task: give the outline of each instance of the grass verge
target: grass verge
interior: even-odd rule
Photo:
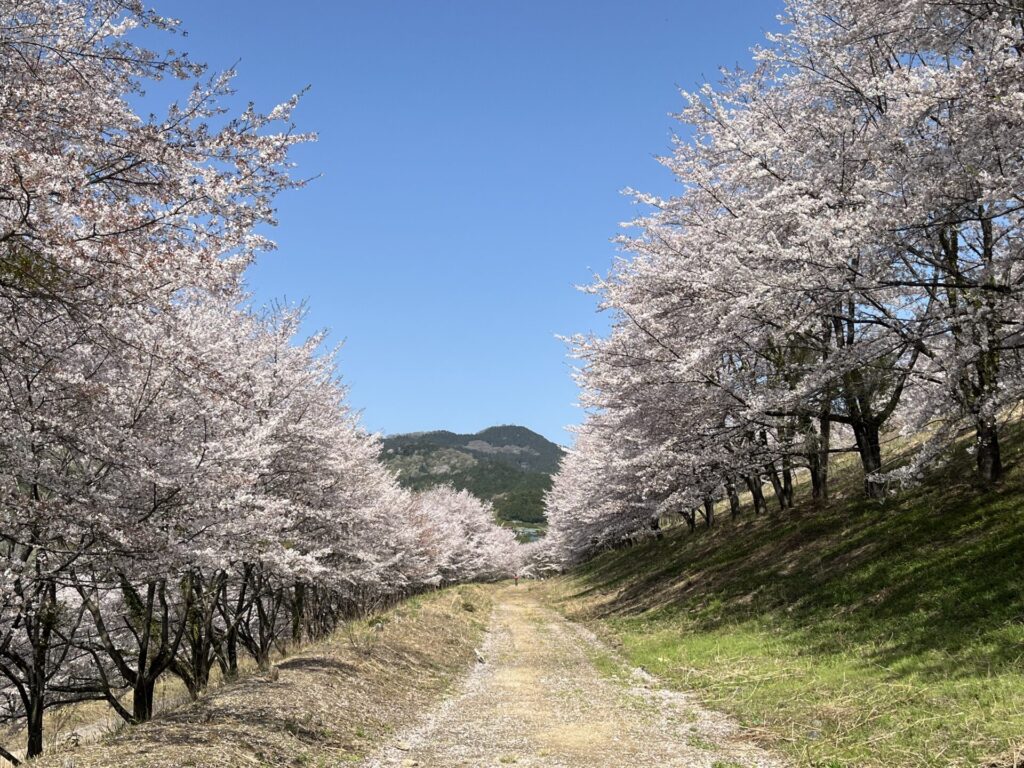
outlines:
[[[698,692],[708,705],[733,714],[752,734],[807,768],[981,766],[1008,768],[1024,764],[1024,472],[1021,465],[1024,442],[1018,432],[1008,444],[1009,475],[999,489],[985,492],[949,479],[969,476],[970,457],[962,450],[922,486],[879,503],[856,498],[859,473],[849,463],[837,473],[839,496],[828,509],[818,510],[806,503],[791,512],[723,522],[717,529],[690,534],[682,528],[669,529],[661,540],[603,555],[550,585],[561,608],[573,618],[586,620],[617,645],[628,660],[676,686]]]

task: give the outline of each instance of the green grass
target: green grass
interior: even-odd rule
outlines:
[[[670,529],[662,540],[602,555],[564,579],[565,610],[603,625],[619,641],[625,657],[676,686],[697,691],[710,706],[732,713],[756,737],[789,754],[800,766],[992,766],[1008,768],[1024,758],[1024,473],[1021,466],[1023,440],[1019,428],[1007,443],[1008,478],[996,491],[981,491],[968,482],[970,459],[961,449],[922,486],[880,503],[857,499],[859,473],[849,460],[836,474],[839,497],[824,511],[805,505],[787,513],[723,522],[718,529],[690,534],[682,528]]]
[[[629,671],[623,668],[621,660],[615,658],[612,654],[595,647],[587,650],[587,654],[590,661],[601,676],[607,679],[621,683],[628,679]]]

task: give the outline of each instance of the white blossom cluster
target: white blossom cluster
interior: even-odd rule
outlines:
[[[992,484],[1001,478],[1000,422],[1024,393],[1024,6],[1002,0],[788,0],[781,31],[755,50],[753,71],[724,71],[720,84],[684,94],[683,135],[662,162],[680,182],[680,192],[667,200],[637,193],[637,202],[651,211],[634,222],[635,234],[622,237],[623,258],[592,289],[615,319],[607,338],[572,338],[588,418],[548,498],[550,560],[568,561],[652,531],[666,511],[712,525],[716,501],[728,499],[736,511],[738,487],[751,492],[758,512],[766,509],[765,486],[783,509],[792,503],[793,471],[809,471],[815,499],[827,499],[829,455],[855,450],[864,468],[866,495],[879,498],[896,482],[911,482],[956,440],[972,434],[979,481]],[[883,451],[884,436],[902,431],[923,436],[910,464],[896,465]]]
[[[217,667],[230,678],[245,653],[265,667],[283,644],[319,637],[345,619],[412,592],[457,581],[500,577],[516,569],[514,536],[493,524],[490,506],[446,488],[417,494],[402,489],[378,460],[379,440],[361,428],[335,372],[334,353],[319,354],[324,337],[298,338],[302,309],[252,310],[240,289],[242,272],[256,254],[273,246],[258,231],[273,221],[273,198],[294,186],[288,150],[311,137],[293,131],[294,98],[263,116],[251,107],[232,117],[222,105],[231,91],[231,74],[211,76],[181,53],[152,51],[131,41],[138,27],[176,35],[177,22],[154,15],[136,0],[0,0],[0,562],[0,718],[27,725],[29,757],[43,748],[43,711],[85,698],[105,700],[128,722],[151,717],[155,682],[163,674],[174,673],[198,696]],[[185,83],[187,96],[158,117],[135,112],[145,84],[167,78]]]

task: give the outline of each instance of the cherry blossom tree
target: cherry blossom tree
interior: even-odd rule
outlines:
[[[662,162],[679,180],[682,191],[667,200],[637,193],[636,200],[648,210],[621,241],[625,256],[592,288],[614,319],[609,337],[571,340],[580,361],[581,402],[590,413],[575,454],[565,465],[548,500],[555,536],[572,553],[591,552],[605,530],[613,543],[631,539],[645,526],[636,510],[676,511],[693,527],[700,516],[711,525],[717,499],[738,510],[737,485],[748,488],[756,511],[769,509],[762,486],[769,484],[781,509],[792,504],[793,471],[807,470],[818,501],[828,497],[828,459],[837,450],[859,454],[868,497],[881,498],[894,480],[912,480],[966,432],[974,434],[979,480],[990,483],[1000,478],[999,418],[1024,395],[1020,387],[1024,278],[1020,228],[1023,11],[1011,3],[928,0],[892,4],[873,0],[792,0],[782,18],[785,28],[756,50],[753,72],[724,72],[721,83],[687,94],[679,117],[687,131]],[[883,454],[883,435],[903,429],[928,437],[905,466],[894,465]]]
[[[274,222],[275,196],[296,186],[288,151],[312,136],[295,132],[291,119],[296,97],[264,114],[251,106],[234,116],[225,109],[233,72],[211,75],[182,53],[154,51],[135,42],[142,27],[175,36],[179,25],[131,0],[30,0],[0,5],[0,261],[0,491],[0,662],[5,706],[0,716],[26,722],[29,758],[42,752],[44,710],[83,699],[105,699],[126,721],[139,722],[153,716],[153,689],[161,675],[175,674],[198,696],[218,664],[226,676],[237,673],[240,648],[266,669],[274,649],[321,636],[360,611],[432,586],[436,581],[495,578],[510,571],[515,556],[511,534],[492,523],[489,508],[468,496],[441,491],[420,498],[403,490],[378,460],[380,445],[348,406],[333,352],[321,353],[325,335],[299,336],[302,308],[252,309],[239,287],[245,266],[273,245],[260,231]],[[143,117],[137,109],[147,85],[164,78],[182,82],[184,96],[158,116]]]

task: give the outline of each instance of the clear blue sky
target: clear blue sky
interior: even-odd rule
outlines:
[[[239,61],[238,91],[265,110],[308,84],[312,87],[296,114],[300,129],[318,131],[320,142],[296,153],[302,175],[323,174],[306,189],[286,195],[279,203],[278,251],[265,256],[250,274],[250,286],[258,298],[309,299],[311,328],[327,327],[345,343],[340,367],[369,429],[388,433],[441,428],[470,432],[499,423],[523,424],[563,444],[571,440],[562,428],[582,418],[560,334],[602,330],[605,320],[595,313],[593,299],[573,289],[608,268],[616,252],[610,240],[636,209],[619,191],[627,186],[665,194],[673,188],[670,177],[652,158],[668,151],[675,124],[668,115],[682,104],[676,87],[691,88],[716,77],[719,65],[749,64],[749,50],[775,22],[783,0],[572,0],[371,0],[330,2],[250,0],[157,2],[160,11],[178,16],[190,34],[181,47],[218,70]]]

